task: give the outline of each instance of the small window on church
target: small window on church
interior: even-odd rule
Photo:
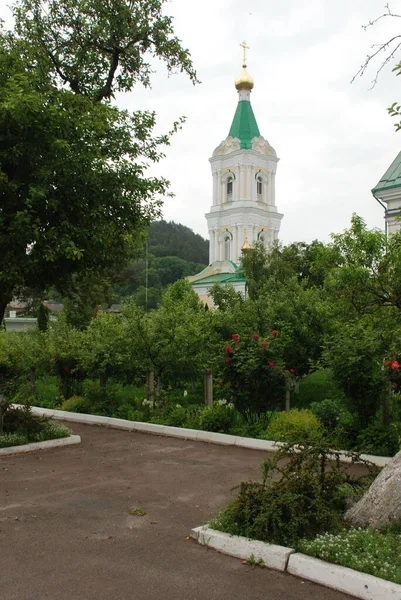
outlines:
[[[257,179],[257,193],[258,199],[261,199],[262,193],[262,179],[263,178],[259,177]]]
[[[232,200],[233,190],[233,178],[231,177],[230,176],[227,180],[227,201],[228,201]]]
[[[230,251],[231,243],[231,239],[229,235],[226,235],[224,238],[224,260],[229,261],[231,260]]]

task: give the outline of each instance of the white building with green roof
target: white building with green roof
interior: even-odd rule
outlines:
[[[386,232],[390,234],[400,229],[401,225],[401,152],[400,152],[375,187],[371,190],[374,197],[382,204],[385,211],[385,216]]]
[[[250,100],[251,92],[255,84],[246,69],[245,43],[243,43],[244,57],[241,74],[235,82],[235,86],[238,92],[238,103],[228,136],[214,151],[210,159],[213,181],[213,197],[211,209],[206,215],[210,239],[209,266],[199,274],[188,279],[202,299],[206,301],[207,291],[214,282],[231,283],[235,289],[245,292],[246,282],[240,268],[242,251],[258,242],[268,245],[277,239],[283,215],[278,212],[275,201],[275,180],[278,158],[274,149],[260,133]]]

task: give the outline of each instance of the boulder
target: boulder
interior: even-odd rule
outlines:
[[[373,482],[369,489],[360,500],[345,513],[345,519],[351,525],[357,527],[362,527],[371,526],[380,529],[391,523],[401,523],[401,452],[398,452],[395,456],[383,469]]]

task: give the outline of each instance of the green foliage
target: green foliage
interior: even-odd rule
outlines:
[[[353,424],[353,415],[345,408],[344,403],[337,399],[326,399],[319,402],[311,403],[310,410],[319,420],[322,425],[327,431],[332,432],[340,428],[343,429],[352,428]]]
[[[74,273],[103,275],[107,269],[117,268],[129,259],[143,230],[159,212],[159,197],[167,193],[168,183],[164,178],[146,177],[149,163],[158,162],[163,156],[162,149],[183,120],[174,124],[171,132],[154,137],[155,114],[148,111],[131,113],[117,108],[111,101],[116,93],[130,91],[138,82],[149,87],[151,70],[148,60],[151,55],[162,60],[169,73],[184,71],[193,82],[197,81],[188,52],[174,35],[171,17],[163,14],[163,0],[114,0],[105,4],[102,0],[70,0],[21,0],[13,6],[15,25],[13,33],[0,30],[0,125],[2,133],[0,156],[1,239],[0,252],[5,269],[0,272],[0,321],[2,321],[6,304],[25,287],[43,290],[54,284],[63,293],[72,289]]]
[[[366,427],[375,414],[389,392],[387,374],[383,367],[383,355],[386,349],[386,342],[383,335],[375,329],[371,319],[366,317],[362,320],[341,324],[336,332],[328,341],[324,356],[326,364],[330,366],[336,381],[346,395],[349,407],[358,420],[361,427]]]
[[[199,428],[206,431],[224,433],[229,433],[238,421],[237,415],[233,405],[220,401],[208,407],[205,407],[200,414],[199,419]]]
[[[33,414],[27,406],[23,408],[10,408],[5,415],[4,420],[4,434],[0,436],[0,447],[4,447],[42,441],[64,437],[67,437],[72,433],[68,428],[60,424],[51,422],[46,418],[37,416]]]
[[[25,435],[20,433],[4,433],[0,435],[0,448],[4,448],[22,445],[27,443],[27,439]]]
[[[335,533],[322,533],[312,540],[302,539],[296,545],[298,551],[320,559],[359,571],[390,581],[401,584],[401,537],[400,533],[382,532],[372,528],[364,529],[356,529],[352,528]]]
[[[210,526],[233,535],[238,535],[291,547],[303,538],[312,538],[325,530],[336,531],[341,527],[341,518],[344,508],[344,501],[339,492],[339,487],[347,479],[338,458],[331,464],[326,457],[331,452],[330,447],[323,439],[313,445],[304,444],[300,447],[287,446],[276,454],[273,459],[262,462],[262,482],[242,482],[236,496],[216,519],[211,522]]]
[[[305,440],[311,441],[322,436],[323,432],[322,426],[318,418],[310,410],[304,409],[293,409],[287,412],[280,412],[275,414],[271,420],[267,429],[266,438],[271,440],[292,443],[299,443]]]
[[[360,431],[356,441],[357,448],[368,454],[383,456],[392,456],[400,450],[401,444],[401,438],[400,423],[394,423],[386,427],[379,419],[375,418],[368,426]]]
[[[294,403],[296,403],[297,407],[308,407],[313,403],[318,403],[326,399],[338,399],[342,400],[344,395],[341,389],[335,381],[331,370],[327,368],[320,368],[301,379],[299,387],[299,393],[294,398]]]
[[[90,412],[91,408],[91,403],[87,398],[80,396],[71,396],[71,397],[63,401],[60,407],[60,409],[64,411],[82,413],[86,413]]]
[[[179,281],[169,287],[164,295],[159,310],[147,316],[133,303],[127,303],[123,308],[123,314],[127,321],[127,338],[130,342],[130,349],[132,362],[145,373],[147,368],[153,369],[158,386],[159,396],[163,386],[165,390],[170,384],[173,388],[180,383],[196,380],[200,377],[210,354],[210,343],[205,325],[207,316],[200,301],[188,282],[184,281]]]
[[[273,330],[268,341],[257,334],[240,337],[234,333],[231,340],[221,352],[221,379],[220,384],[227,393],[237,409],[244,415],[248,413],[264,413],[277,407],[283,400],[285,392],[285,381],[282,362],[280,360],[280,346],[277,336],[277,332]]]
[[[39,306],[38,313],[37,322],[38,320],[38,329],[43,332],[47,330],[49,321],[50,312],[48,308],[41,302]]]
[[[207,265],[209,261],[209,242],[197,234],[194,234],[192,230],[185,226],[172,221],[168,222],[161,220],[152,224],[149,229],[148,236],[149,252],[158,257],[177,257],[183,260],[204,265]]]

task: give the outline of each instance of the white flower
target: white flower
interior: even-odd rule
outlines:
[[[183,395],[183,397],[186,397],[188,394],[187,390],[184,390]]]
[[[180,404],[176,404],[176,408],[181,408],[181,405]]]

